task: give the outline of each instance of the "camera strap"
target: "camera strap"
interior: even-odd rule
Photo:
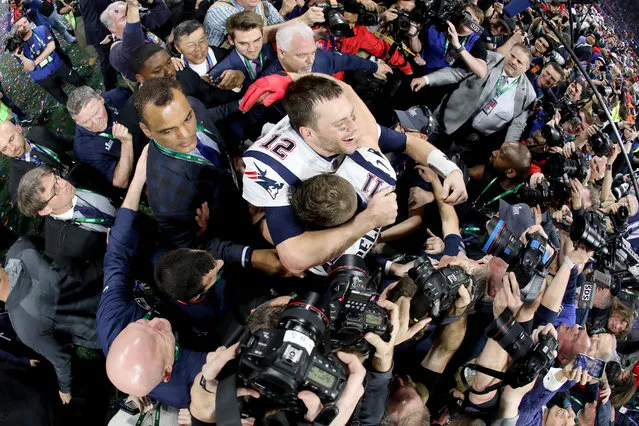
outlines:
[[[235,373],[219,381],[216,396],[216,407],[219,407],[216,411],[216,426],[241,426],[240,404],[237,395],[237,377]],[[219,408],[224,407],[224,409]]]
[[[507,377],[506,373],[488,368],[480,365],[467,363],[463,366],[460,378],[463,384],[468,390],[471,394],[472,393],[479,395],[483,395],[506,386],[506,381]],[[502,381],[488,387],[481,391],[477,391],[472,389],[472,385],[468,383],[465,372],[467,368],[477,372],[483,373]]]

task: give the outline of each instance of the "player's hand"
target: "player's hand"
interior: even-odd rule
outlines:
[[[292,78],[286,73],[283,72],[260,78],[250,85],[240,104],[240,110],[246,112],[252,108],[258,101],[265,106],[270,106],[275,102],[283,98],[286,92],[287,87],[293,82]]]
[[[410,87],[412,91],[416,92],[427,86],[427,83],[424,77],[416,77],[418,78],[413,78],[410,84]]]
[[[467,200],[468,196],[462,172],[459,170],[453,170],[445,179],[443,183],[442,194],[443,192],[443,200],[446,204],[455,205],[465,202]]]
[[[287,270],[281,262],[276,249],[262,249],[258,250],[254,250],[251,256],[251,264],[253,268],[262,272],[268,275],[280,275],[286,277],[297,276],[302,278],[302,274],[296,275]]]
[[[393,224],[396,220],[398,208],[397,203],[397,196],[393,188],[387,188],[380,191],[372,197],[365,211],[362,213],[368,221],[370,228],[371,229]]]
[[[239,70],[224,70],[220,76],[222,79],[218,85],[219,88],[226,90],[231,90],[237,88],[241,88],[243,83],[245,79],[245,75]]]

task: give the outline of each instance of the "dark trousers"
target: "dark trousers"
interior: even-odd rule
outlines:
[[[42,80],[36,81],[43,88],[61,104],[65,105],[67,101],[67,96],[62,89],[62,85],[63,81],[77,87],[84,85],[84,81],[80,75],[73,69],[68,67],[63,61],[62,64],[56,72],[50,76]]]
[[[110,49],[108,45],[94,45],[100,61],[100,68],[103,76],[103,80],[105,88],[105,92],[111,90],[117,87],[117,83],[118,75],[117,71],[110,65],[109,59]]]
[[[17,116],[19,120],[22,120],[26,118],[26,114],[19,108],[7,94],[3,88],[1,82],[0,83],[0,94],[3,96],[0,98],[0,102],[2,102],[14,112]]]

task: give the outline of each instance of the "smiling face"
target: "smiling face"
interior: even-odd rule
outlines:
[[[354,107],[345,95],[342,95],[337,98],[319,103],[315,107],[316,123],[314,127],[301,127],[300,132],[307,142],[320,154],[326,156],[338,154],[352,154],[357,148],[357,141],[358,126],[356,119]]]
[[[73,116],[73,118],[77,125],[82,127],[91,132],[96,132],[94,133],[102,132],[108,127],[108,116],[106,108],[104,104],[104,99],[98,95],[98,97],[91,99],[80,111],[77,115]]]
[[[164,106],[157,106],[150,104],[146,105],[144,111],[144,123],[140,123],[141,128],[147,137],[151,138],[164,147],[182,153],[188,153],[195,149],[197,141],[196,129],[197,123],[195,114],[186,97],[181,91],[172,88],[173,100]]]
[[[198,28],[192,34],[181,36],[179,42],[175,42],[175,46],[180,53],[182,53],[189,63],[198,65],[204,62],[209,48],[207,39],[203,28]]]
[[[126,25],[126,20],[127,6],[126,2],[119,1],[114,3],[110,6],[109,15],[112,25],[108,27],[109,31],[119,38],[122,38],[123,36],[124,29]]]
[[[583,87],[582,85],[578,83],[573,81],[568,87],[566,93],[569,98],[572,102],[576,102],[580,100],[583,92]]]
[[[261,28],[254,28],[247,31],[242,31],[236,30],[234,33],[234,38],[229,37],[229,41],[231,45],[235,46],[236,50],[243,56],[250,60],[254,60],[258,58],[263,45],[263,33]]]
[[[28,144],[22,133],[22,128],[8,121],[0,122],[0,154],[12,158],[18,158],[24,155],[28,148]]]

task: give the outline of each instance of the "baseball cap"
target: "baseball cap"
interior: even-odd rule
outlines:
[[[512,34],[516,26],[516,24],[515,19],[507,15],[502,15],[499,20],[506,29],[508,33],[508,36]]]
[[[518,237],[528,228],[535,224],[534,214],[531,209],[527,204],[521,203],[512,205],[501,199],[499,202],[499,218],[503,220],[509,230]]]
[[[431,112],[426,106],[414,106],[404,111],[400,110],[394,110],[394,111],[398,118],[401,125],[409,131],[419,132],[427,135],[431,135],[435,126],[435,121]]]

